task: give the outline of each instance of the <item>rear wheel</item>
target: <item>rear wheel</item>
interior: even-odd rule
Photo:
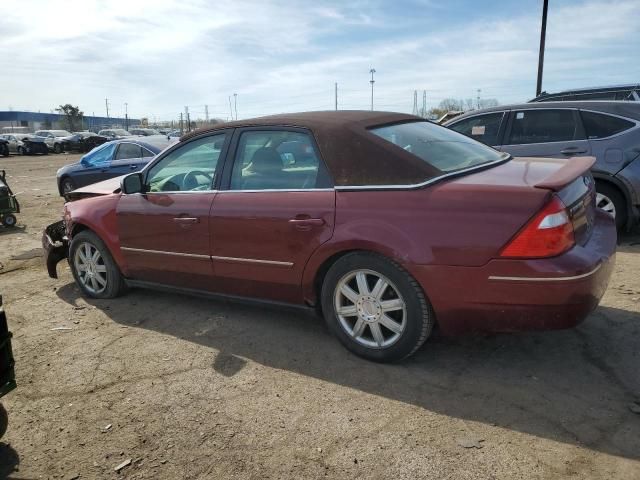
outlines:
[[[16,217],[12,214],[7,214],[2,217],[2,225],[7,228],[12,228],[16,226],[17,221]]]
[[[77,284],[87,296],[95,298],[114,298],[122,294],[126,290],[126,285],[118,267],[103,241],[93,232],[85,230],[74,236],[70,246],[69,255],[71,270]]]
[[[3,144],[1,145],[0,146],[0,155],[5,156],[3,157],[8,157],[10,152],[9,153],[9,149],[8,145],[4,144]]]
[[[379,255],[361,252],[349,254],[339,259],[328,271],[322,287],[322,303],[323,313],[330,329],[349,350],[360,356],[371,360],[383,362],[399,360],[412,354],[425,342],[434,325],[434,317],[432,309],[421,288],[412,276],[399,265]]]
[[[6,432],[8,425],[8,414],[6,410],[2,404],[0,404],[0,438],[2,438]]]
[[[598,182],[596,185],[596,206],[611,215],[615,218],[616,226],[619,229],[623,228],[627,222],[627,205],[623,194],[615,187],[606,183]]]

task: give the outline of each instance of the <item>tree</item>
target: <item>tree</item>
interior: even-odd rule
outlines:
[[[65,116],[69,131],[75,131],[82,128],[82,122],[83,112],[79,110],[79,106],[74,106],[70,104],[64,104],[66,105],[61,105],[56,109],[60,114]],[[81,127],[76,129],[76,126]]]
[[[439,104],[439,109],[447,111],[460,111],[464,110],[464,102],[461,100],[457,100],[453,98],[444,98]]]

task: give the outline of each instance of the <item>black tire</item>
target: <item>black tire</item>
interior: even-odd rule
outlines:
[[[11,228],[15,227],[17,220],[14,214],[7,214],[2,217],[2,225],[7,228]]]
[[[64,177],[61,181],[60,186],[61,194],[64,195],[74,190],[75,186],[71,178],[68,177]]]
[[[2,404],[0,404],[0,438],[2,438],[6,432],[7,431],[8,423],[8,414],[6,410]]]
[[[54,144],[54,148],[53,149],[54,153],[59,154],[63,152],[61,145],[59,143],[55,143],[57,144]]]
[[[2,145],[0,145],[0,155],[5,156],[3,157],[8,157],[10,153],[8,145],[4,144]]]
[[[69,262],[72,273],[77,284],[85,295],[90,297],[103,299],[114,298],[123,294],[126,290],[126,283],[118,267],[108,249],[102,240],[94,233],[88,230],[84,230],[73,237],[69,251]],[[101,291],[92,291],[83,281],[80,273],[76,268],[76,254],[79,248],[84,248],[87,244],[95,248],[100,254],[102,263],[106,268],[106,284]]]
[[[596,192],[608,198],[613,204],[615,208],[615,220],[617,229],[621,230],[627,225],[628,213],[627,203],[623,194],[618,188],[605,182],[596,182]]]
[[[435,322],[433,310],[421,287],[413,277],[398,264],[380,255],[366,252],[353,252],[342,257],[332,265],[326,275],[322,285],[321,300],[323,314],[329,328],[345,347],[357,355],[367,359],[379,362],[390,362],[400,360],[414,354],[430,335]],[[359,270],[366,270],[374,280],[377,273],[391,282],[392,293],[396,291],[404,302],[404,328],[397,338],[387,346],[379,347],[362,345],[345,328],[336,311],[336,290],[340,282]],[[373,340],[373,328],[365,326],[363,332],[369,331]],[[372,296],[375,289],[369,285]],[[355,323],[359,317],[353,315]],[[391,330],[383,329],[393,335]]]
[[[17,148],[17,153],[20,155],[25,155],[25,151],[24,147],[21,146]]]

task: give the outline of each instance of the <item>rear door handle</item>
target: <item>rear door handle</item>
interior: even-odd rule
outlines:
[[[132,164],[130,165],[130,169],[137,169],[138,167],[138,165]]]
[[[586,153],[586,149],[580,149],[580,147],[568,147],[562,150],[561,149],[561,153],[565,155],[572,155],[577,154]]]
[[[173,221],[178,224],[184,225],[189,224],[194,224],[199,223],[199,218],[191,217],[175,217],[177,218],[173,218]]]

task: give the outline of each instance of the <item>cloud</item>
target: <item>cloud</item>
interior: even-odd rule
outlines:
[[[5,0],[0,30],[4,49],[12,53],[10,74],[0,77],[0,90],[6,107],[48,110],[66,102],[77,104],[86,112],[104,113],[104,97],[110,98],[112,114],[121,114],[127,101],[132,115],[172,119],[188,104],[193,116],[203,115],[206,103],[212,116],[228,116],[228,96],[238,92],[238,109],[241,117],[286,111],[333,108],[334,81],[339,83],[339,104],[345,108],[368,108],[370,100],[369,68],[376,67],[375,97],[377,109],[411,111],[414,90],[426,89],[429,105],[437,104],[443,97],[473,98],[481,88],[483,96],[497,98],[503,103],[526,100],[534,94],[537,59],[540,7],[537,1],[522,1],[517,10],[491,2],[495,11],[480,2],[469,2],[461,16],[456,7],[422,0],[408,1],[401,6],[380,0],[343,2],[336,0],[311,2],[275,0],[231,2],[140,0],[134,2],[70,0],[63,6],[54,2]],[[635,60],[640,46],[640,33],[635,22],[637,2],[631,0],[615,2],[583,1],[550,6],[544,84],[547,89],[638,81],[640,68]]]

